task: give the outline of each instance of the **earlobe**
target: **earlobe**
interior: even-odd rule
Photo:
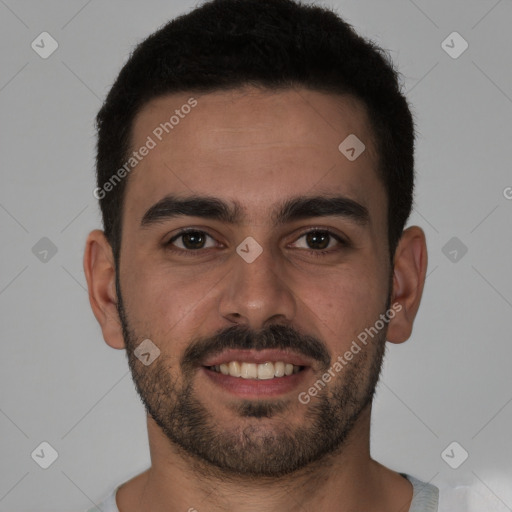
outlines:
[[[402,308],[389,323],[387,340],[393,343],[401,343],[409,339],[412,332],[413,323],[420,305],[426,274],[428,259],[425,235],[422,229],[417,226],[412,226],[406,229],[403,233],[395,253],[392,298],[392,304],[399,303]]]
[[[118,349],[125,348],[121,324],[117,309],[117,300],[115,284],[115,274],[116,270],[111,247],[102,230],[94,230],[88,236],[85,249],[83,263],[88,287],[90,304],[94,314],[102,330],[104,339],[109,346]]]

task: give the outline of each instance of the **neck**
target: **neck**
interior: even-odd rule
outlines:
[[[408,512],[412,494],[412,485],[399,475],[370,458],[369,448],[370,406],[362,412],[342,447],[318,461],[292,474],[277,478],[261,478],[227,474],[192,458],[171,443],[152,419],[148,416],[148,430],[152,465],[148,470],[121,487],[118,493],[117,501],[120,512],[130,512],[134,510],[149,510],[153,512],[195,511],[222,512],[228,511],[249,512],[264,510],[271,512],[313,511],[322,510],[345,512],[362,509],[368,512],[393,510],[393,512]]]

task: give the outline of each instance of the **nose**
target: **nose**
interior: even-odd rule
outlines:
[[[296,298],[282,261],[275,257],[270,250],[263,249],[262,253],[253,261],[249,263],[237,254],[234,257],[234,262],[230,272],[223,281],[223,287],[219,304],[219,314],[232,323],[239,324],[256,330],[264,328],[271,324],[278,323],[284,325],[289,325],[295,317],[297,306]]]

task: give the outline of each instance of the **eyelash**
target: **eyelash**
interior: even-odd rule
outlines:
[[[190,250],[170,248],[173,242],[183,236],[189,233],[200,233],[214,239],[210,234],[202,230],[191,228],[186,228],[188,229],[181,230],[164,244],[168,251],[178,254],[183,254],[187,256],[201,256],[204,252],[205,249]],[[297,239],[298,240],[304,236],[313,233],[321,233],[326,234],[333,238],[344,248],[349,247],[349,243],[337,234],[327,229],[321,228],[314,228],[300,234]],[[336,249],[325,250],[303,249],[302,250],[316,257],[322,257],[336,252]]]

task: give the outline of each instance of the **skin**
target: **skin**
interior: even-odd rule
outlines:
[[[179,363],[188,346],[236,324],[257,331],[275,323],[287,326],[318,339],[333,362],[366,327],[372,326],[385,310],[386,298],[402,306],[381,334],[382,342],[401,343],[409,339],[423,290],[427,265],[425,234],[417,225],[404,230],[391,267],[387,242],[387,194],[376,172],[376,157],[365,109],[356,99],[302,89],[271,92],[249,88],[201,95],[177,94],[154,99],[144,107],[133,122],[132,147],[139,148],[156,127],[193,95],[199,104],[139,163],[129,177],[125,196],[119,280],[130,335],[122,329],[115,283],[115,266],[111,248],[100,229],[90,232],[83,257],[91,305],[108,346],[131,351],[142,340],[149,337],[162,351],[157,360],[165,376],[156,375],[157,365],[144,366],[131,356],[130,363],[134,377],[151,399],[152,383],[168,381],[179,390],[185,382]],[[147,422],[152,467],[123,485],[117,493],[118,510],[184,511],[194,507],[197,511],[282,511],[302,510],[408,512],[412,497],[412,485],[399,474],[371,459],[369,448],[371,401],[358,412],[342,445],[320,460],[290,474],[272,478],[231,474],[191,455],[172,442],[148,413]],[[207,413],[209,424],[217,433],[237,433],[248,425],[256,426],[255,437],[282,433],[284,424],[293,429],[310,426],[308,414],[320,398],[316,397],[307,405],[299,403],[296,390],[282,397],[287,407],[270,418],[241,417],[235,406],[240,402],[196,371],[190,380],[194,397]],[[238,226],[199,217],[179,217],[141,228],[141,219],[146,211],[166,195],[207,195],[241,203],[247,216]],[[363,226],[341,216],[317,217],[274,226],[270,211],[287,198],[310,194],[328,196],[335,193],[351,198],[369,209],[369,223]],[[376,343],[368,345],[350,364],[361,378],[349,382],[350,368],[342,370],[319,395],[332,398],[332,392],[348,382],[357,392],[354,397],[362,403],[379,356]],[[164,245],[180,228],[193,227],[212,235],[202,256],[192,257],[172,253]],[[349,248],[330,242],[331,254],[315,258],[303,235],[312,228],[323,228],[350,239]],[[366,144],[366,150],[354,161],[347,160],[337,147],[352,132]],[[236,247],[250,235],[264,250],[250,265],[235,252]],[[323,373],[319,365],[313,365],[305,387],[306,391]],[[161,395],[162,407],[170,404],[171,396]],[[184,239],[178,239],[176,248],[184,250]],[[392,289],[388,281],[393,269]]]

